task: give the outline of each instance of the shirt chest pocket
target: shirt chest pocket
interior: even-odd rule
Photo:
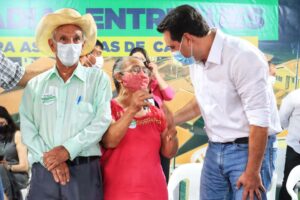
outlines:
[[[94,109],[91,103],[87,102],[80,102],[77,106],[77,114],[76,112],[75,116],[78,117],[76,121],[78,122],[77,125],[81,127],[86,125],[90,123],[90,122],[93,118],[95,114],[94,113]]]
[[[94,111],[92,104],[88,102],[81,102],[80,104],[79,102],[78,109],[79,110],[77,110],[79,114],[79,115],[84,116],[86,116],[93,115]]]

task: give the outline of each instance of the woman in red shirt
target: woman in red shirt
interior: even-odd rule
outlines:
[[[175,126],[171,116],[167,109],[163,107],[166,115],[158,108],[145,101],[152,96],[147,89],[151,75],[151,71],[145,66],[141,60],[133,57],[128,57],[122,60],[117,61],[113,68],[113,77],[119,95],[111,101],[112,116],[114,121],[111,125],[102,139],[102,144],[104,151],[101,159],[103,172],[103,176],[104,200],[168,200],[167,190],[167,186],[160,162],[160,152],[165,156],[169,158],[173,157],[176,153],[178,148],[178,143]]]

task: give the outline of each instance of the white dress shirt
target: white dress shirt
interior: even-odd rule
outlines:
[[[282,127],[288,130],[288,134],[286,138],[286,141],[289,146],[293,148],[296,152],[300,154],[300,88],[289,93],[282,101],[282,102],[279,113]]]
[[[262,52],[248,42],[241,39],[226,35],[219,30],[217,30],[208,58],[205,64],[199,63],[190,66],[190,74],[192,82],[194,86],[196,98],[200,106],[201,113],[205,122],[205,129],[210,141],[217,142],[228,142],[233,141],[237,138],[245,137],[249,137],[249,125],[254,125],[262,127],[269,127],[269,135],[275,134],[281,131],[275,99],[271,100],[274,96],[273,90],[268,85],[268,65]],[[271,122],[271,113],[277,114],[277,121]]]

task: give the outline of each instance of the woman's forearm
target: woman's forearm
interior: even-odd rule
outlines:
[[[134,112],[131,112],[128,110],[124,112],[121,118],[117,121],[111,124],[110,126],[104,135],[101,141],[101,144],[106,148],[113,148],[117,147],[117,146],[123,138],[126,133],[129,126],[135,114]]]

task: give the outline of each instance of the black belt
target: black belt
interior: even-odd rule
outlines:
[[[249,140],[249,137],[241,137],[243,138],[238,138],[231,142],[226,142],[221,144],[248,144]],[[271,137],[276,137],[276,135],[269,135],[268,137],[268,141]]]
[[[243,138],[238,138],[231,142],[226,142],[221,144],[248,144],[249,140],[249,137],[241,137]]]
[[[98,156],[90,156],[88,157],[77,157],[71,161],[72,160],[68,160],[67,163],[67,164],[72,166],[77,165],[79,165],[89,163],[95,160],[99,160],[101,158]]]

